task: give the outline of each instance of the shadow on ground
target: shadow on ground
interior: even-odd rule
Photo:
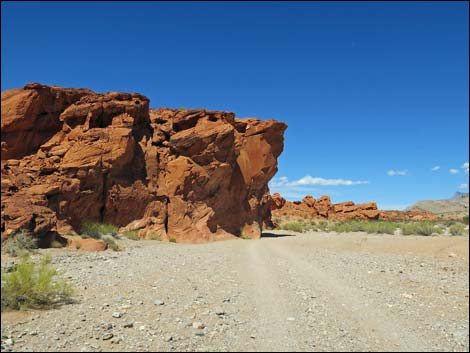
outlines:
[[[278,234],[266,232],[264,232],[261,234],[261,238],[272,238],[289,237],[294,236],[294,234]]]

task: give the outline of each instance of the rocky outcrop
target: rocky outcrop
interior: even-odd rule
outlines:
[[[31,83],[23,88],[2,93],[2,207],[1,220],[2,240],[19,228],[30,230],[46,244],[59,236],[79,232],[83,221],[111,223],[129,230],[136,230],[141,238],[158,236],[164,240],[174,239],[178,242],[205,242],[236,236],[255,238],[260,236],[263,223],[270,219],[272,199],[269,194],[267,183],[277,171],[277,158],[283,150],[283,133],[287,126],[275,120],[237,119],[233,113],[205,110],[149,109],[149,99],[139,94],[115,93],[97,94],[89,90],[54,87]]]
[[[272,214],[277,217],[288,216],[292,216],[302,218],[322,218],[342,221],[351,219],[372,220],[412,221],[429,220],[436,219],[436,216],[428,212],[416,211],[382,211],[377,208],[377,204],[373,202],[357,204],[351,201],[333,204],[328,196],[322,196],[316,201],[313,196],[308,195],[301,201],[288,202],[280,195],[276,192],[273,196],[274,202],[272,208]]]

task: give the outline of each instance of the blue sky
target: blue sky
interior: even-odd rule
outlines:
[[[468,83],[469,39],[468,4],[464,2],[334,2],[199,3],[99,2],[51,3],[2,2],[1,91],[34,82],[71,87],[87,87],[99,92],[112,91],[140,92],[150,98],[152,107],[201,107],[235,112],[238,117],[274,118],[288,123],[284,151],[279,160],[279,172],[270,184],[272,192],[279,191],[288,199],[300,199],[307,193],[318,197],[326,193],[336,202],[351,200],[358,202],[376,200],[381,208],[402,208],[420,199],[448,198],[456,191],[468,191],[468,162],[469,94]]]

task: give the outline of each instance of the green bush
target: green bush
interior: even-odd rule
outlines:
[[[38,248],[37,238],[36,240],[32,234],[24,230],[21,230],[11,235],[2,245],[3,250],[7,253],[14,257],[18,256]]]
[[[469,215],[467,215],[462,218],[462,222],[467,225],[469,225]]]
[[[441,234],[442,233],[442,229],[438,227],[435,227],[433,222],[424,221],[422,222],[417,222],[405,223],[401,225],[402,234],[405,235],[420,235],[429,236],[435,233],[437,234]]]
[[[465,234],[466,230],[464,226],[461,224],[452,224],[454,225],[450,226],[449,230],[452,235],[461,235]]]
[[[328,228],[328,222],[323,220],[319,221],[316,225],[317,229],[322,231],[326,231]]]
[[[161,237],[160,234],[159,234],[155,232],[151,232],[149,236],[148,234],[148,240],[154,240],[161,241]]]
[[[90,222],[84,222],[81,227],[82,238],[87,236],[96,239],[101,239],[103,235],[110,235],[114,237],[117,235],[118,229],[115,225]]]
[[[14,310],[19,310],[25,308],[46,308],[65,303],[70,303],[73,290],[70,285],[61,279],[57,278],[57,271],[50,267],[50,257],[46,256],[39,264],[34,264],[26,254],[25,254],[13,272],[2,274],[1,301],[1,307],[2,311],[7,309]]]
[[[120,234],[126,238],[133,240],[138,240],[140,239],[138,235],[138,231],[134,230],[127,230]]]
[[[173,243],[176,243],[176,238],[172,237],[172,239],[171,237],[169,241]]]
[[[285,230],[297,232],[304,232],[306,229],[307,228],[305,224],[300,222],[290,222],[288,223],[287,223],[280,225],[280,229]]]
[[[102,240],[108,244],[108,248],[114,251],[120,251],[121,249],[112,236],[107,235],[102,237]]]
[[[369,221],[352,220],[333,224],[327,229],[341,233],[342,232],[358,232],[377,233],[394,234],[397,227],[397,224],[393,222],[383,221]]]
[[[390,234],[394,234],[394,233],[397,228],[397,224],[393,222],[387,221],[370,221],[365,223],[365,231],[369,233]]]

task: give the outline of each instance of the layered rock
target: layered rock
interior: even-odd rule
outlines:
[[[438,218],[433,214],[428,212],[418,211],[382,211],[378,209],[376,202],[371,202],[360,204],[356,204],[351,201],[333,204],[328,196],[322,196],[316,201],[313,196],[308,195],[301,201],[288,202],[280,195],[276,192],[273,196],[274,201],[272,208],[273,216],[279,217],[286,216],[290,216],[302,218],[322,218],[342,221],[352,219],[373,220],[409,221],[432,220]]]
[[[139,94],[115,93],[97,94],[89,90],[53,87],[30,83],[23,88],[2,93],[2,211],[1,220],[2,240],[19,228],[30,230],[46,244],[61,235],[78,232],[84,221],[111,223],[129,230],[136,230],[141,238],[157,236],[164,240],[174,239],[179,242],[206,242],[236,236],[256,238],[260,236],[263,222],[269,223],[272,199],[269,194],[267,183],[277,171],[277,158],[283,150],[283,133],[287,126],[274,120],[238,119],[233,113],[203,110],[149,109],[149,99]]]

